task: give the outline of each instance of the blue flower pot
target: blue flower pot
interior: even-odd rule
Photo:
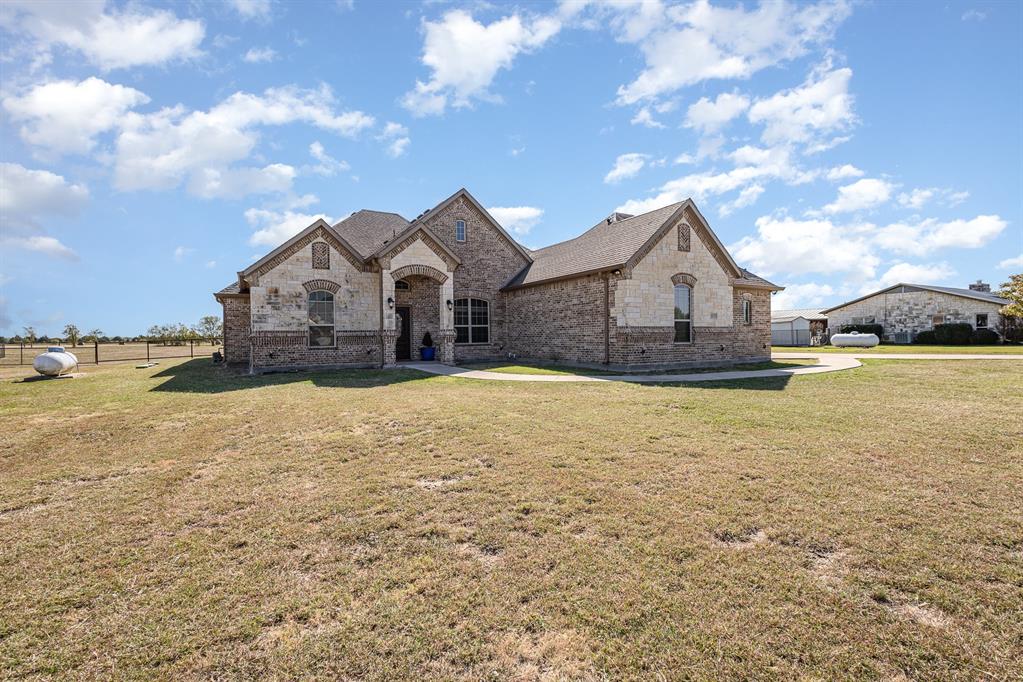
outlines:
[[[424,361],[433,361],[435,357],[435,347],[421,347],[421,359]]]

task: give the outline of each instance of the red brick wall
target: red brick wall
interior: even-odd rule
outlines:
[[[232,364],[249,364],[250,305],[250,300],[247,295],[242,297],[227,297],[222,299],[223,311],[224,341],[224,352],[227,363]]]
[[[504,357],[509,345],[509,328],[504,298],[498,291],[529,262],[500,233],[468,200],[460,197],[436,214],[426,217],[425,224],[461,261],[454,273],[453,284],[455,298],[475,297],[490,301],[490,343],[478,345],[455,345],[455,361],[491,359]],[[455,238],[455,220],[464,220],[466,224],[466,242],[458,242]]]
[[[252,345],[253,370],[258,371],[271,368],[352,366],[357,367],[379,366],[380,361],[380,335],[378,331],[340,331],[336,333],[336,348],[309,348],[307,335],[303,333],[264,331],[252,333]]]

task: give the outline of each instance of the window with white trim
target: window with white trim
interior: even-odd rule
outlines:
[[[752,324],[752,304],[751,300],[744,299],[742,302],[742,312],[743,320],[744,324],[748,325]]]
[[[988,326],[988,314],[976,314],[975,323],[975,327],[978,329],[986,329]]]
[[[851,324],[856,325],[875,324],[875,316],[864,316],[860,317],[851,317]]]
[[[456,241],[461,242],[466,242],[466,224],[464,220],[455,220],[455,235]]]
[[[692,339],[691,304],[692,292],[692,288],[682,283],[674,286],[674,342],[679,343],[690,343]]]
[[[456,334],[455,344],[474,344],[489,343],[489,304],[486,300],[470,298],[455,299],[453,308],[454,318],[454,326]]]
[[[334,296],[331,292],[323,290],[309,292],[308,299],[308,314],[309,346],[313,348],[326,348],[334,346]]]

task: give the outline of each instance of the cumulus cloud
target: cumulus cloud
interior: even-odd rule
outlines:
[[[228,4],[245,20],[253,19],[265,20],[270,17],[272,8],[270,0],[228,0]]]
[[[377,139],[384,142],[386,153],[392,158],[397,158],[403,155],[406,151],[411,142],[408,129],[404,126],[395,122],[387,122],[383,130]]]
[[[324,147],[319,141],[315,141],[308,146],[310,154],[318,163],[315,165],[304,169],[315,174],[327,177],[331,177],[336,175],[340,172],[350,170],[350,165],[345,161],[335,159],[326,152]]]
[[[772,298],[771,307],[773,311],[822,307],[828,298],[839,293],[830,285],[811,282],[810,283],[784,284],[785,289],[775,294]]]
[[[887,202],[891,196],[894,185],[886,181],[873,178],[864,178],[851,184],[840,187],[835,201],[824,206],[823,211],[829,214],[869,210]]]
[[[25,142],[58,153],[87,153],[95,147],[97,135],[114,128],[123,115],[137,105],[147,103],[150,98],[136,89],[107,82],[94,76],[82,81],[62,80],[36,85],[20,94],[3,97],[2,104],[13,122],[20,123],[19,134]]]
[[[626,153],[618,156],[615,161],[614,167],[608,172],[604,178],[604,182],[610,184],[617,183],[621,181],[635,176],[646,165],[649,155],[638,153]]]
[[[857,121],[852,109],[853,99],[847,90],[853,71],[848,68],[832,69],[830,63],[825,63],[814,69],[810,76],[802,85],[756,101],[749,107],[748,118],[751,123],[764,125],[761,140],[767,145],[788,144],[807,144],[809,152],[821,151],[846,139],[835,134],[852,127]]]
[[[1023,268],[1023,252],[1019,256],[1008,258],[999,262],[997,267],[1000,269]]]
[[[179,18],[168,10],[155,10],[132,3],[120,9],[108,7],[104,0],[83,0],[79,2],[40,2],[36,0],[7,0],[0,8],[0,24],[31,43],[31,49],[47,52],[56,46],[77,51],[103,71],[138,66],[156,65],[197,57],[206,29],[201,21]]]
[[[248,63],[258,64],[259,63],[267,63],[275,61],[278,57],[277,52],[269,47],[258,48],[254,47],[248,50],[243,57],[243,60]]]
[[[89,193],[84,185],[70,183],[62,176],[43,170],[33,170],[14,163],[0,163],[0,226],[5,234],[32,232],[39,230],[50,216],[72,217],[77,215],[88,201]]]
[[[476,21],[469,12],[458,9],[449,11],[436,21],[424,21],[423,26],[425,37],[421,62],[433,72],[428,82],[417,81],[415,87],[403,97],[402,103],[414,116],[441,115],[449,105],[458,108],[471,106],[474,100],[493,100],[500,99],[488,90],[499,70],[510,68],[517,56],[540,48],[560,30],[561,22],[554,16],[523,16],[513,14],[486,24]]]
[[[662,129],[666,127],[664,124],[655,119],[649,107],[641,107],[631,120],[630,123],[634,125],[642,125],[649,128]]]
[[[721,93],[713,100],[703,97],[688,107],[684,127],[694,128],[705,134],[717,132],[726,124],[746,111],[750,104],[749,97],[736,93]]]
[[[878,245],[888,250],[898,253],[922,256],[943,248],[961,248],[974,249],[983,247],[1003,232],[1008,223],[998,215],[980,215],[970,220],[960,219],[945,221],[929,219],[913,223],[893,223],[877,229],[875,240]]]
[[[848,179],[860,177],[864,176],[864,171],[850,164],[844,164],[844,165],[831,168],[827,171],[826,176],[828,180],[833,182]]]
[[[238,196],[248,193],[273,192],[289,189],[295,170],[284,164],[272,164],[262,167],[236,167],[232,165],[250,158],[258,140],[258,127],[303,122],[343,136],[352,137],[373,125],[375,119],[359,111],[336,112],[333,94],[324,86],[317,90],[304,90],[293,87],[269,88],[261,95],[237,92],[207,111],[188,111],[180,105],[148,114],[129,113],[124,118],[121,132],[117,138],[114,162],[114,184],[119,190],[170,189],[187,180],[189,190],[201,197]]]
[[[855,281],[865,281],[874,277],[881,260],[875,253],[868,236],[836,225],[826,219],[799,219],[786,216],[764,216],[756,220],[757,235],[745,237],[728,248],[736,260],[749,265],[756,273],[768,276],[784,273],[791,276],[815,273],[826,274],[843,274]]]
[[[543,216],[543,209],[529,206],[519,206],[515,207],[491,207],[487,209],[497,222],[510,232],[520,237],[527,235]]]
[[[683,87],[711,79],[745,79],[764,68],[803,56],[811,47],[830,41],[837,26],[851,13],[847,2],[825,2],[814,4],[779,2],[763,3],[749,12],[742,6],[713,6],[706,0],[691,3],[667,7],[659,3],[590,4],[587,10],[599,17],[608,15],[620,41],[639,44],[645,60],[645,68],[634,80],[618,89],[618,103],[629,104],[657,98]]]
[[[77,253],[54,237],[42,235],[35,235],[26,237],[13,236],[0,238],[0,246],[37,252],[48,256],[76,262],[79,258]]]
[[[955,270],[946,263],[918,264],[913,264],[906,262],[899,262],[890,267],[875,281],[870,281],[863,284],[860,289],[861,294],[869,293],[899,283],[932,284],[944,281],[956,274]]]
[[[175,262],[182,262],[184,258],[196,250],[193,248],[182,246],[177,246],[174,250],[172,256]]]
[[[262,208],[249,208],[244,214],[246,221],[256,230],[249,240],[249,244],[254,246],[261,245],[276,247],[321,218],[332,224],[333,220],[322,213],[312,214],[297,212],[289,208],[278,210]]]

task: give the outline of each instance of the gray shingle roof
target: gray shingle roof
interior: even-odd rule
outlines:
[[[650,238],[684,202],[678,202],[644,214],[609,223],[603,220],[579,236],[572,239],[529,252],[534,261],[521,271],[507,286],[516,287],[624,265]]]
[[[236,280],[216,293],[219,294],[236,294],[241,293],[239,282]]]
[[[785,288],[774,284],[771,282],[741,267],[739,269],[742,275],[740,279],[746,281],[750,286],[754,286],[782,290]]]
[[[334,225],[333,229],[355,249],[363,259],[367,259],[375,253],[396,235],[405,230],[409,226],[409,221],[395,213],[362,209]]]

